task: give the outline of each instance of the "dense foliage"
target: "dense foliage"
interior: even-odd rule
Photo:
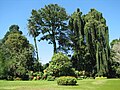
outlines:
[[[12,79],[10,80],[17,79],[23,79],[38,80],[42,79],[53,80],[57,77],[64,76],[69,76],[82,77],[91,76],[95,77],[95,76],[99,77],[103,76],[110,77],[120,77],[120,48],[119,50],[120,43],[120,39],[113,40],[111,43],[111,49],[109,46],[109,32],[107,24],[106,26],[106,21],[102,14],[98,11],[94,9],[92,9],[87,13],[89,14],[82,15],[82,13],[79,9],[69,16],[68,16],[66,11],[65,8],[58,6],[60,5],[54,4],[48,4],[50,5],[45,5],[45,7],[38,10],[32,10],[31,14],[32,14],[28,20],[28,24],[27,25],[29,34],[33,37],[35,45],[30,44],[26,37],[21,33],[23,32],[19,30],[19,26],[17,25],[11,25],[8,32],[5,34],[4,38],[0,39],[0,79]],[[44,40],[48,41],[48,44],[53,44],[53,50],[54,54],[50,62],[42,66],[42,65],[39,61],[37,42],[37,40],[39,41]]]
[[[50,5],[45,5],[45,7],[38,10],[39,11],[33,10],[32,11],[32,15],[28,21],[28,25],[32,31],[36,32],[40,31],[38,32],[42,33],[42,38],[41,36],[39,41],[44,40],[50,41],[49,42],[49,44],[53,44],[54,49],[54,53],[57,53],[57,43],[60,39],[61,37],[65,36],[65,32],[67,28],[65,27],[67,26],[66,21],[68,20],[68,16],[64,8],[59,6],[56,4],[48,4]]]
[[[56,53],[58,54],[54,54],[48,68],[47,67],[44,71],[47,75],[51,75],[56,77],[63,76],[75,76],[74,69],[72,68],[72,64],[69,58],[67,57],[69,56],[67,56],[62,53]]]
[[[111,44],[111,54],[110,67],[109,65],[110,69],[110,76],[113,77],[120,77],[120,39],[116,39],[112,41]]]
[[[75,77],[65,76],[61,77],[60,76],[57,80],[57,84],[60,85],[76,85],[77,81]]]
[[[13,79],[18,77],[24,79],[28,78],[26,76],[27,71],[32,70],[34,70],[34,64],[36,63],[36,59],[34,57],[34,49],[32,45],[31,45],[27,39],[27,38],[22,35],[21,31],[19,31],[19,26],[17,25],[13,25],[11,26],[10,26],[9,30],[6,34],[4,38],[3,37],[2,42],[0,46],[0,68],[1,66],[0,73],[0,78]]]
[[[102,13],[101,13],[94,9],[91,9],[91,10],[88,14],[81,16],[82,14],[78,8],[77,11],[72,14],[69,21],[69,26],[70,30],[68,35],[69,35],[71,47],[74,52],[73,56],[72,57],[73,67],[74,67],[78,70],[84,71],[82,70],[84,70],[92,74],[93,75],[105,75],[105,77],[108,73],[108,63],[110,55],[109,42],[108,27],[106,25],[106,20],[103,18]]]
[[[86,21],[85,27],[85,31],[87,46],[89,50],[89,53],[91,54],[93,61],[94,59],[96,63],[97,73],[99,75],[107,75],[108,71],[108,62],[110,55],[109,44],[109,40],[108,27],[106,25],[106,20],[103,18],[102,13],[99,12],[94,9],[90,9],[92,10],[85,16],[85,23]]]
[[[93,76],[96,75],[100,76],[104,75],[107,76],[108,74],[108,62],[110,58],[109,38],[108,29],[107,24],[106,26],[106,21],[102,15],[103,14],[94,9],[91,9],[91,10],[88,14],[84,15],[81,14],[83,13],[79,9],[70,16],[70,19],[66,13],[65,9],[61,7],[56,4],[51,4],[42,8],[37,11],[36,10],[32,10],[32,15],[28,21],[28,25],[30,30],[31,30],[35,33],[39,33],[37,35],[37,37],[40,33],[44,36],[40,37],[40,40],[45,40],[49,41],[49,44],[53,44],[54,49],[54,53],[57,53],[57,43],[58,45],[59,50],[63,51],[68,52],[71,50],[73,51],[73,55],[71,59],[73,67],[77,70],[80,71],[85,71],[89,73]],[[67,25],[67,20],[69,19],[68,28]]]

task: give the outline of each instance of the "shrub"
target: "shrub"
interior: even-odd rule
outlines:
[[[29,80],[33,80],[34,76],[29,76]]]
[[[33,73],[33,71],[27,71],[29,72],[25,74],[28,75],[30,81],[31,80],[34,78]]]
[[[118,69],[117,67],[116,73],[118,78],[120,78],[120,66]]]
[[[79,80],[83,80],[84,78],[84,76],[80,76],[76,79]]]
[[[77,80],[87,79],[85,78],[87,78],[87,72],[83,71],[75,71],[76,76]]]
[[[18,77],[14,78],[15,81],[21,81],[22,79]]]
[[[47,78],[47,74],[45,72],[42,77],[42,80],[46,80]]]
[[[33,80],[37,80],[37,77],[34,77]]]
[[[54,81],[55,79],[55,77],[53,76],[47,76],[47,81]]]
[[[102,77],[104,76],[98,77],[100,76],[94,78],[97,80],[107,79],[107,77]]]
[[[13,76],[9,76],[8,74],[7,79],[8,80],[13,80]]]
[[[69,56],[67,56],[62,53],[56,53],[58,54],[54,54],[48,68],[45,69],[44,72],[45,73],[49,76],[50,75],[57,77],[62,76],[75,76],[75,73],[73,69],[72,68],[72,64],[69,58],[67,57]]]
[[[42,72],[37,72],[36,76],[38,81],[39,80],[42,78],[43,74]]]
[[[38,72],[28,71],[29,72],[25,74],[28,75],[29,79],[30,80],[34,80],[34,78],[35,76],[37,80],[40,80],[42,78],[43,74],[42,72]]]
[[[76,85],[77,81],[75,77],[67,76],[61,76],[63,77],[59,77],[57,80],[57,84],[60,85]]]

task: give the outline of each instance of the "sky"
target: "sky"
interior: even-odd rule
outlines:
[[[28,31],[27,26],[28,21],[27,21],[31,15],[31,13],[32,9],[39,10],[37,9],[44,8],[45,5],[52,4],[57,4],[60,6],[65,8],[68,15],[71,15],[79,7],[83,14],[87,14],[90,10],[92,8],[94,8],[100,12],[103,13],[103,17],[106,19],[107,25],[109,28],[109,35],[110,43],[113,39],[117,39],[120,38],[120,9],[120,0],[0,0],[0,39],[2,39],[8,30],[11,25],[15,24],[19,26],[21,31],[22,31],[24,36],[26,36],[28,40],[29,40],[31,44],[35,44],[33,42],[33,38],[28,35]],[[45,41],[41,41],[43,42],[38,42],[39,53],[40,61],[44,64],[49,62],[50,61],[53,54],[53,49],[52,45],[50,45]]]

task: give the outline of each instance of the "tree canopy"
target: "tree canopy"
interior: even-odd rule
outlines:
[[[50,5],[45,5],[45,7],[38,10],[32,10],[31,15],[28,20],[27,26],[28,28],[28,33],[33,37],[35,45],[30,44],[26,37],[23,34],[18,25],[11,25],[9,28],[3,39],[0,39],[0,78],[11,79],[13,79],[19,77],[23,79],[29,76],[27,75],[30,74],[30,79],[36,79],[40,78],[43,74],[43,78],[49,76],[49,78],[51,77],[68,76],[66,75],[73,76],[77,76],[81,75],[85,76],[101,76],[120,77],[120,48],[119,50],[120,40],[116,39],[111,42],[111,48],[109,45],[109,30],[106,21],[101,12],[100,12],[95,9],[91,9],[87,14],[83,15],[79,8],[74,12],[70,15],[68,15],[65,9],[57,4],[48,4]],[[52,44],[53,46],[53,56],[50,62],[44,65],[43,64],[44,71],[43,73],[41,62],[40,64],[39,59],[37,41],[41,41],[44,40],[48,41],[48,44]]]
[[[111,44],[111,54],[110,67],[109,65],[110,69],[110,76],[113,77],[120,77],[120,39],[116,39],[112,41]]]
[[[56,53],[58,54],[54,54],[50,63],[48,67],[49,68],[46,68],[44,72],[49,75],[49,74],[56,77],[63,76],[75,76],[75,74],[73,70],[72,69],[72,64],[69,58],[67,57],[69,56],[67,56],[62,53]]]
[[[32,11],[32,15],[28,21],[28,25],[30,28],[31,26],[35,33],[38,30],[41,34],[42,32],[42,35],[39,40],[39,41],[43,40],[47,40],[49,44],[53,44],[54,49],[54,53],[57,53],[57,43],[59,39],[60,41],[60,37],[64,36],[65,34],[67,24],[66,21],[68,20],[68,16],[64,8],[59,6],[56,4],[48,4],[50,5],[45,5],[45,7],[38,10],[39,11],[33,10]]]
[[[21,31],[19,31],[19,26],[17,25],[12,25],[9,29],[9,31],[7,32],[5,36],[2,40],[2,44],[0,46],[1,50],[0,48],[0,62],[1,70],[3,70],[3,74],[2,72],[1,77],[3,76],[8,79],[12,79],[17,77],[24,78],[25,78],[26,74],[27,71],[29,70],[33,70],[34,62],[35,62],[34,59],[35,61],[34,54],[34,49],[32,45],[31,45],[27,39],[27,38],[22,35]]]
[[[79,9],[77,9],[77,11],[72,14],[69,21],[69,26],[70,30],[68,35],[70,40],[71,46],[74,52],[74,54],[72,58],[73,63],[77,63],[78,64],[73,64],[73,68],[74,67],[78,70],[84,70],[94,74],[97,73],[97,75],[106,75],[108,72],[108,62],[110,55],[109,40],[108,27],[106,25],[106,20],[103,18],[102,13],[101,13],[94,9],[91,9],[91,10],[88,14],[84,15],[82,15],[82,11],[81,13]],[[91,67],[90,71],[89,69]],[[89,68],[88,65],[90,66]]]

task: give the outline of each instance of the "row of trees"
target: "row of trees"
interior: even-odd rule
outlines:
[[[53,44],[54,52],[54,54],[59,52],[60,51],[67,53],[67,52],[72,51],[73,53],[72,59],[73,67],[77,70],[81,71],[84,70],[94,75],[97,73],[99,75],[107,75],[108,73],[108,62],[110,57],[109,38],[108,28],[106,25],[106,20],[103,18],[102,13],[101,13],[94,9],[90,9],[92,10],[87,14],[82,16],[82,12],[78,9],[70,16],[68,16],[64,8],[61,7],[56,4],[51,4],[47,6],[38,10],[32,10],[31,16],[28,21],[28,30],[33,33],[29,33],[32,34],[34,38],[37,36],[39,36],[39,41],[43,40],[47,40],[49,44]]]
[[[119,48],[118,50],[120,40],[114,40],[111,44],[111,48],[110,50],[109,43],[109,36],[108,27],[107,27],[105,18],[103,17],[101,13],[94,9],[91,9],[89,13],[85,15],[82,15],[82,13],[79,9],[69,16],[63,7],[61,7],[56,4],[50,4],[38,10],[32,10],[31,14],[32,14],[30,18],[28,20],[28,29],[30,36],[31,34],[34,40],[35,44],[35,45],[30,44],[26,37],[22,35],[22,31],[19,30],[19,26],[18,25],[14,25],[10,26],[9,31],[5,34],[4,38],[0,40],[0,78],[13,79],[18,77],[24,79],[28,78],[29,71],[32,76],[34,71],[35,72],[43,72],[45,77],[48,75],[54,76],[56,77],[69,75],[76,76],[76,72],[82,71],[86,72],[88,76],[106,76],[113,77],[120,76],[119,50]],[[53,44],[53,50],[54,54],[51,61],[47,64],[43,66],[41,64],[38,55],[37,39],[39,41],[44,40],[48,41],[48,44]],[[63,52],[61,53],[58,52]]]

